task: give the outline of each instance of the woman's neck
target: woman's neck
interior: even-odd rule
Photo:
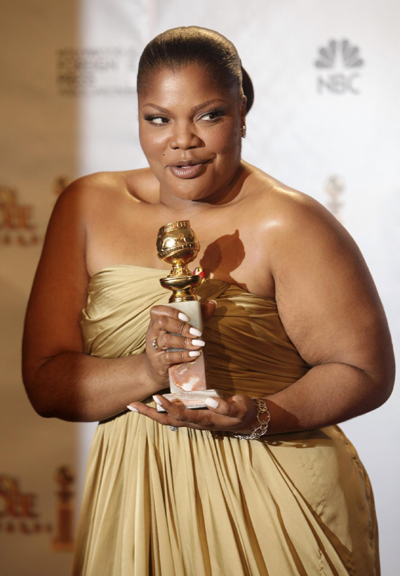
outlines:
[[[180,213],[194,216],[208,209],[212,209],[215,206],[227,205],[235,202],[243,191],[244,182],[250,174],[248,167],[242,162],[229,182],[210,195],[204,198],[194,199],[187,199],[178,197],[162,187],[160,187],[160,205],[174,213],[178,214]]]

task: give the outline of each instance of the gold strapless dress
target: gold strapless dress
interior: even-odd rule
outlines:
[[[226,434],[182,428],[175,432],[139,414],[128,411],[98,425],[89,456],[73,571],[74,576],[349,576],[376,576],[380,574],[377,527],[372,493],[368,477],[353,447],[337,425],[310,431],[268,436],[260,441],[242,441]],[[250,294],[239,287],[217,280],[208,280],[198,289],[201,299],[217,299],[217,310],[205,326],[208,386],[225,390],[228,394],[267,395],[287,387],[306,373],[309,368],[286,335],[279,317],[275,301]],[[87,353],[104,358],[116,358],[144,352],[150,306],[167,303],[168,293],[158,284],[165,271],[133,266],[112,266],[92,276],[82,327]]]

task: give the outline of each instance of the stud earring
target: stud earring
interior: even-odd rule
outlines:
[[[243,125],[241,131],[241,136],[242,138],[246,138],[246,127],[247,126]]]

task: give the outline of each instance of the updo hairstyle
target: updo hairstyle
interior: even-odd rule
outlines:
[[[212,30],[193,26],[170,29],[157,36],[147,44],[140,58],[137,79],[137,90],[139,94],[145,92],[147,85],[153,74],[162,68],[168,68],[172,70],[177,70],[190,64],[201,64],[213,78],[217,78],[219,83],[228,89],[235,85],[241,98],[244,94],[247,98],[246,107],[246,115],[254,102],[254,92],[252,82],[248,74],[242,66],[238,53],[232,42],[222,35]]]

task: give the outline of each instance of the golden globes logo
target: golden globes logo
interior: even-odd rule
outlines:
[[[5,245],[10,245],[29,246],[37,244],[41,239],[37,233],[37,227],[33,222],[33,216],[34,206],[27,204],[20,204],[18,200],[17,190],[4,186],[0,186],[0,244]]]
[[[0,245],[7,246],[15,245],[25,247],[36,245],[43,242],[43,234],[38,234],[38,227],[34,221],[34,205],[30,204],[23,204],[19,202],[17,190],[8,186],[0,186]],[[55,178],[53,185],[53,192],[57,198],[71,182],[71,178],[65,175],[62,175]]]
[[[317,68],[326,73],[317,76],[317,91],[320,93],[329,93],[337,95],[352,94],[359,94],[358,83],[360,75],[357,71],[364,66],[364,62],[360,57],[358,47],[354,46],[347,40],[336,41],[332,39],[326,46],[319,49],[319,57],[314,63]]]
[[[328,195],[328,199],[327,206],[331,212],[339,221],[339,222],[343,223],[343,217],[342,213],[343,203],[342,199],[344,194],[345,188],[345,184],[344,179],[340,176],[336,175],[332,175],[327,179],[326,184],[326,191]]]
[[[40,522],[40,515],[36,509],[36,505],[37,495],[32,493],[25,493],[21,490],[18,479],[5,475],[0,475],[0,532],[11,533],[18,532],[26,535],[52,532],[53,529],[51,523],[44,523]]]
[[[17,533],[26,535],[49,534],[53,533],[54,529],[51,523],[41,521],[41,515],[37,509],[38,494],[22,492],[18,479],[8,475],[0,475],[0,533],[12,534]],[[55,475],[55,480],[58,486],[55,513],[55,532],[52,544],[53,549],[59,551],[72,551],[74,546],[74,493],[72,489],[74,485],[74,476],[69,467],[64,465],[58,468]]]

